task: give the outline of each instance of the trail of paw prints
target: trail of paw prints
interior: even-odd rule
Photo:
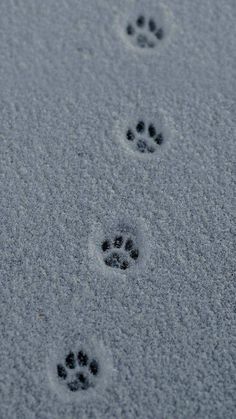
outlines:
[[[128,128],[126,132],[126,138],[127,142],[129,142],[133,149],[141,153],[155,153],[158,149],[164,142],[164,136],[162,132],[156,129],[155,124],[151,123],[147,125],[144,121],[140,120],[137,124],[135,128]]]
[[[134,241],[129,235],[127,236],[124,234],[117,234],[114,238],[104,240],[101,245],[104,258],[104,262],[107,267],[119,269],[124,271],[131,267],[139,258],[139,250]]]
[[[96,386],[97,380],[99,376],[100,369],[98,361],[94,358],[90,359],[86,352],[80,349],[77,353],[70,351],[66,356],[63,363],[57,364],[57,376],[61,385],[65,385],[69,391],[74,393],[80,391],[84,391]]]
[[[153,49],[163,40],[165,36],[165,32],[163,26],[157,23],[154,18],[148,18],[143,15],[139,15],[136,20],[128,23],[126,27],[126,33],[130,41],[133,45],[143,49],[144,48],[149,48]]]

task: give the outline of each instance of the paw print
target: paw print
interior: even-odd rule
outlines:
[[[139,249],[135,246],[134,241],[130,236],[125,237],[125,234],[117,234],[113,240],[107,239],[102,243],[102,250],[104,254],[104,263],[108,266],[112,268],[116,268],[121,270],[125,270],[129,268],[129,267],[136,262],[139,256]]]
[[[150,123],[147,127],[144,121],[140,120],[136,125],[135,129],[128,128],[126,133],[126,137],[127,141],[131,143],[133,149],[141,153],[154,153],[163,142],[164,140],[162,132],[158,132],[155,127],[153,123]]]
[[[136,20],[136,21],[132,23],[128,23],[126,28],[126,32],[131,41],[133,45],[137,46],[140,48],[152,48],[156,47],[159,42],[164,38],[165,34],[164,30],[162,26],[157,25],[156,21],[152,18],[147,18],[143,15],[139,15]]]
[[[61,384],[65,384],[66,386],[71,392],[84,391],[96,385],[96,380],[99,374],[99,365],[96,359],[90,359],[85,351],[79,350],[76,354],[73,352],[69,352],[65,358],[64,363],[57,364],[57,375],[59,380]]]

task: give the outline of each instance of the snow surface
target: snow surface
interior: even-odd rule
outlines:
[[[0,419],[103,419],[236,418],[236,306],[235,257],[233,245],[233,197],[235,185],[233,166],[235,159],[235,61],[236,9],[235,0],[165,0],[162,5],[155,0],[0,0],[0,123],[1,219],[0,366]],[[100,361],[101,373],[94,388],[70,395],[56,375],[56,366],[70,350],[76,351],[81,345]],[[124,271],[104,265],[101,247],[104,239],[112,240],[121,230],[126,235],[131,234],[139,249],[139,258]],[[126,139],[127,128],[134,129],[140,120],[162,132],[165,141],[152,153],[142,153]],[[147,22],[151,17],[164,31],[164,37],[149,48],[141,48],[126,30],[130,21],[137,31],[135,19],[141,14],[145,16],[145,27],[137,29],[149,37]]]

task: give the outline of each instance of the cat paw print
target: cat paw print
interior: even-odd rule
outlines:
[[[146,124],[144,121],[140,120],[134,129],[129,127],[126,132],[126,138],[127,142],[129,142],[131,147],[135,150],[141,153],[155,153],[158,149],[164,142],[164,136],[162,132],[156,129],[155,125],[152,123]]]
[[[98,219],[94,221],[88,246],[90,261],[96,273],[99,268],[102,274],[114,278],[125,275],[139,272],[145,267],[150,248],[151,238],[149,234],[149,228],[147,228],[146,221],[141,218],[131,217],[127,214],[123,214],[117,217],[117,213],[108,215],[102,222]],[[122,125],[123,128],[123,120]]]
[[[61,385],[65,385],[69,391],[74,393],[80,391],[84,391],[96,386],[97,379],[99,375],[99,365],[98,361],[94,358],[90,359],[86,352],[82,350],[75,353],[71,351],[66,356],[63,363],[57,364],[57,376],[59,381]]]
[[[132,266],[139,258],[139,250],[135,244],[133,239],[131,237],[120,234],[121,235],[117,234],[113,239],[107,239],[102,242],[102,250],[104,257],[104,262],[108,267],[123,270],[125,270]]]
[[[48,356],[46,358],[46,365],[50,386],[60,399],[69,402],[74,402],[79,403],[83,400],[90,400],[101,396],[104,392],[111,381],[114,372],[113,365],[112,354],[109,349],[104,345],[102,341],[98,341],[93,337],[88,340],[81,337],[78,338],[78,333],[71,335],[67,333],[65,335],[61,335],[50,343]]]
[[[165,35],[165,31],[162,25],[157,23],[155,19],[151,17],[147,17],[141,13],[134,22],[129,21],[126,27],[126,33],[132,44],[137,47],[142,48],[149,48],[153,49],[164,39]]]

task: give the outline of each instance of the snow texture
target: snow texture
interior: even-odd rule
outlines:
[[[156,0],[0,0],[0,136],[1,206],[0,337],[0,419],[101,419],[236,418],[236,291],[233,217],[235,181],[233,166],[235,159],[235,59],[236,11],[235,0],[167,0],[161,4]],[[63,380],[63,368],[57,376],[57,367],[71,351],[77,354],[80,348],[98,361],[100,367],[92,388],[69,392]],[[127,256],[130,265],[124,269],[105,264],[102,246],[107,239],[112,247],[120,231],[124,241],[118,250]],[[138,254],[135,258],[126,255],[125,247],[130,234]],[[130,128],[135,138],[130,140],[126,134]],[[139,122],[144,122],[144,130],[136,127]],[[156,146],[153,153],[147,149]]]

